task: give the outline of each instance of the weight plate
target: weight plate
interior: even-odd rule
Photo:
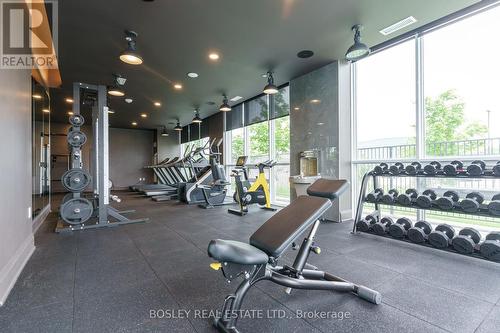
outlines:
[[[484,195],[483,195],[479,192],[471,192],[466,195],[466,198],[470,199],[474,199],[476,201],[480,204],[484,201]]]
[[[84,123],[84,117],[81,115],[73,115],[69,117],[69,122],[72,126],[81,127]]]
[[[428,239],[430,244],[435,247],[441,249],[448,247],[449,243],[449,239],[445,233],[440,231],[435,231],[430,234],[429,233]]]
[[[486,240],[489,240],[500,241],[500,232],[498,231],[494,231],[490,233],[486,236]]]
[[[356,227],[358,231],[367,232],[369,231],[370,227],[369,223],[365,220],[362,220],[357,223]]]
[[[392,224],[389,228],[389,233],[392,237],[397,238],[403,238],[405,234],[405,230],[403,226],[400,224]]]
[[[414,227],[408,230],[408,237],[412,242],[417,243],[424,243],[425,241],[425,235],[422,229]]]
[[[480,242],[481,238],[481,234],[476,229],[467,227],[465,228],[463,228],[459,233],[459,235],[463,235],[469,238],[471,238],[474,243],[477,244]]]
[[[417,196],[416,202],[419,207],[424,208],[430,208],[432,205],[432,201],[430,197],[428,196],[422,195],[418,197]]]
[[[491,200],[492,201],[500,201],[500,193],[495,195],[494,195]]]
[[[432,227],[430,223],[422,220],[415,223],[415,227],[416,227],[422,230],[426,236],[427,235],[430,234],[431,230],[432,232]]]
[[[444,232],[448,237],[449,239],[453,238],[455,234],[455,230],[454,229],[451,225],[445,224],[441,224],[437,226],[435,230],[438,231]]]
[[[83,132],[75,130],[72,130],[72,131],[68,133],[67,140],[68,143],[73,147],[80,147],[86,143],[87,139],[86,135]]]
[[[451,175],[449,176],[455,175],[457,174],[457,170],[455,166],[453,165],[445,165],[443,168],[443,170],[446,175]]]
[[[454,206],[454,205],[453,201],[449,198],[442,197],[437,200],[436,199],[436,203],[440,209],[445,210],[452,210]]]
[[[491,214],[498,216],[500,216],[500,201],[498,200],[497,200],[490,202],[488,205],[488,209]]]
[[[475,177],[482,175],[483,171],[483,170],[479,165],[473,164],[474,165],[470,165],[467,167],[467,171],[468,175]]]
[[[469,238],[463,235],[459,235],[452,240],[452,245],[454,249],[458,252],[462,254],[472,254],[474,251],[475,243]]]
[[[394,196],[389,194],[386,194],[382,196],[382,202],[387,203],[385,204],[390,204],[394,202],[394,198],[395,198]]]
[[[436,173],[436,169],[435,166],[431,165],[427,165],[424,167],[424,171],[426,174],[433,175]]]
[[[90,219],[94,210],[91,202],[84,198],[73,198],[64,203],[60,208],[60,215],[63,220],[69,224],[74,225],[81,224],[85,222]]]
[[[398,196],[397,200],[401,205],[410,206],[411,204],[411,199],[409,195],[405,194],[402,194]]]
[[[448,197],[449,198],[454,202],[458,202],[459,198],[459,194],[455,191],[453,191],[449,190],[451,191],[446,191],[443,195],[444,197]]]
[[[91,177],[88,172],[82,169],[74,168],[69,170],[64,173],[61,179],[62,184],[68,191],[75,192],[82,192],[91,182]]]
[[[500,176],[500,164],[498,164],[493,167],[493,172],[495,176]]]
[[[67,193],[63,198],[61,204],[63,204],[73,198],[73,193]]]
[[[472,199],[465,199],[460,202],[460,205],[463,211],[470,213],[474,213],[478,211],[480,206],[479,206],[478,202]]]
[[[481,254],[486,258],[493,261],[497,261],[500,262],[500,241],[491,240],[487,240],[481,244],[480,249]]]

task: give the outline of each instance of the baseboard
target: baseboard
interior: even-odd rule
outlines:
[[[51,211],[51,206],[49,203],[33,221],[32,230],[33,230],[33,234],[36,234],[37,231],[43,223]]]
[[[35,249],[33,235],[29,235],[10,260],[0,272],[0,306],[3,306],[11,290],[15,284],[19,276],[33,253]]]

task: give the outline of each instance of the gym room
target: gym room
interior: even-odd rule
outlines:
[[[486,0],[265,0],[173,1],[151,0],[0,0],[0,134],[1,169],[0,216],[0,333],[127,332],[319,332],[426,332],[500,333],[500,67],[499,61],[500,1]]]

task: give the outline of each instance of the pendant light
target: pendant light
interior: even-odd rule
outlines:
[[[202,123],[202,120],[199,115],[199,111],[197,108],[195,111],[195,116],[192,121],[194,123],[198,123],[198,124]]]
[[[164,126],[161,133],[161,136],[166,137],[170,135],[168,134],[166,126]]]
[[[228,103],[228,99],[226,95],[224,93],[223,98],[223,102],[219,108],[219,110],[223,112],[227,112],[231,111],[231,108],[229,104]]]
[[[182,131],[182,128],[179,121],[177,121],[177,124],[174,128],[175,131],[180,131],[178,132]]]
[[[360,32],[364,27],[358,23],[351,28],[354,33],[354,43],[347,51],[345,56],[348,61],[354,62],[359,60],[369,55],[370,53],[370,49],[368,46],[361,42],[361,36]]]
[[[109,95],[119,97],[123,97],[125,94],[123,87],[126,81],[126,79],[117,74],[114,74],[114,83],[113,85],[108,87],[108,93]]]
[[[136,39],[138,35],[137,32],[125,30],[125,39],[128,45],[126,49],[119,56],[120,60],[128,64],[135,65],[139,65],[143,63],[143,59],[141,55],[137,52],[136,45]]]
[[[274,83],[273,73],[270,71],[268,71],[267,74],[268,83],[267,84],[264,88],[263,91],[265,94],[276,94],[278,91],[278,89]]]

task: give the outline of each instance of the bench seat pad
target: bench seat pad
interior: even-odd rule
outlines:
[[[236,241],[216,239],[217,240],[211,240],[208,247],[208,255],[219,262],[227,262],[245,265],[251,265],[266,264],[269,258],[266,253],[251,245],[250,244]]]

